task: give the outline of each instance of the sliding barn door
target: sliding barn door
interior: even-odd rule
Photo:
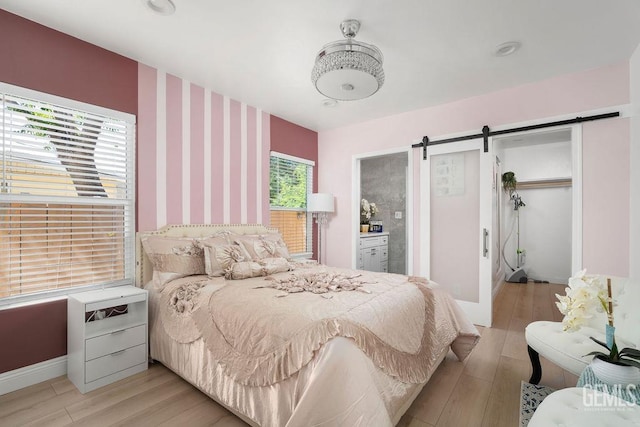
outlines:
[[[426,275],[449,290],[476,325],[491,326],[492,300],[492,265],[493,249],[491,244],[492,226],[492,192],[495,187],[492,156],[491,152],[484,153],[483,139],[429,146],[427,150],[427,159],[423,161],[423,195],[427,206],[422,205],[428,214],[428,229],[425,234],[426,241],[423,247],[427,251],[422,262],[426,264]]]

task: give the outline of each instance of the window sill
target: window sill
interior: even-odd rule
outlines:
[[[42,292],[31,294],[11,296],[11,297],[0,298],[0,311],[5,310],[62,300],[66,299],[69,294],[89,291],[118,286],[133,285],[130,281],[124,281],[103,286],[101,285],[90,285]]]

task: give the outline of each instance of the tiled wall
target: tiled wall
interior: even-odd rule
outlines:
[[[406,202],[408,158],[406,153],[399,153],[361,160],[361,196],[370,202],[374,202],[380,211],[373,219],[383,221],[383,231],[389,232],[389,246],[388,271],[392,273],[406,274],[406,254],[407,250],[406,229]],[[402,219],[395,219],[394,214],[398,211],[402,213]]]

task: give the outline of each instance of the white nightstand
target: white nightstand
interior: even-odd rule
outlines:
[[[148,312],[147,291],[133,286],[119,286],[100,290],[72,294],[68,296],[67,331],[67,365],[68,377],[82,394],[147,369],[148,359]],[[117,311],[126,313],[117,315]]]

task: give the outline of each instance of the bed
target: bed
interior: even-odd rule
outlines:
[[[393,426],[399,421],[450,349],[462,360],[470,353],[480,336],[451,297],[436,284],[425,279],[386,273],[377,273],[335,268],[290,260],[277,230],[259,225],[172,225],[153,232],[138,233],[136,241],[136,285],[149,290],[150,357],[164,365],[253,426]],[[182,264],[175,268],[176,258]]]

